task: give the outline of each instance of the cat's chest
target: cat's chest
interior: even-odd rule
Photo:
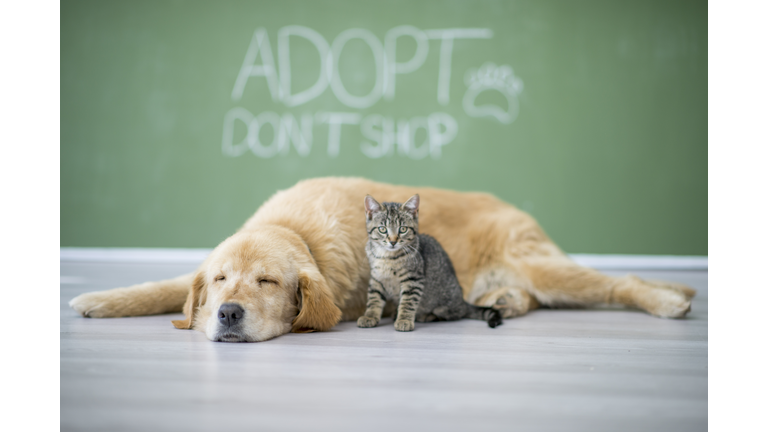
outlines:
[[[399,283],[398,272],[398,266],[394,265],[391,261],[385,260],[373,260],[370,262],[371,266],[371,275],[381,282],[383,283],[390,282],[397,284]]]
[[[383,284],[386,290],[393,294],[399,293],[400,287],[400,281],[403,275],[406,270],[397,265],[397,263],[390,260],[373,260],[370,262],[371,266],[371,276]]]

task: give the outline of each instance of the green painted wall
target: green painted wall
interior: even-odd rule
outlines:
[[[63,1],[61,5],[61,246],[212,247],[235,230],[272,193],[305,178],[332,175],[363,176],[382,181],[491,192],[533,214],[557,243],[571,253],[707,254],[707,3],[696,1],[250,1],[246,2],[172,1]],[[328,113],[344,113],[355,124],[332,126]],[[341,131],[336,146],[328,134],[335,129]],[[249,51],[256,54],[252,62],[244,62]],[[318,94],[304,92],[317,84]],[[320,58],[326,44],[331,55]]]

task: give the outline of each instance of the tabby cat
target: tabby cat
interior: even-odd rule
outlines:
[[[415,321],[424,322],[469,318],[486,320],[492,328],[502,323],[501,314],[495,309],[475,306],[465,302],[462,296],[462,290],[449,257],[437,240],[428,235],[418,233],[419,194],[416,194],[403,204],[388,202],[380,204],[370,195],[365,197],[366,225],[369,238],[365,248],[371,271],[365,314],[358,319],[358,327],[369,328],[378,325],[387,300],[399,301],[394,326],[397,331],[413,331]]]

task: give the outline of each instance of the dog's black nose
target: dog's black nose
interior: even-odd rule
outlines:
[[[240,306],[236,304],[232,303],[224,303],[220,308],[218,312],[218,318],[222,326],[229,327],[236,325],[243,316],[244,314],[244,309]]]

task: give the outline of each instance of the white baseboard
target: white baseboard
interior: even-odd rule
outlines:
[[[60,252],[60,261],[65,262],[113,262],[136,263],[201,263],[213,249],[199,248],[191,248],[187,249],[177,248],[95,248],[61,247]]]
[[[708,270],[708,256],[680,256],[658,255],[612,255],[590,254],[569,254],[574,261],[583,266],[604,270]]]
[[[182,249],[160,248],[87,248],[61,247],[60,252],[60,262],[111,262],[134,263],[200,263],[205,259],[212,249]],[[572,254],[571,258],[580,265],[603,270],[708,270],[708,257],[704,256],[631,255]]]

